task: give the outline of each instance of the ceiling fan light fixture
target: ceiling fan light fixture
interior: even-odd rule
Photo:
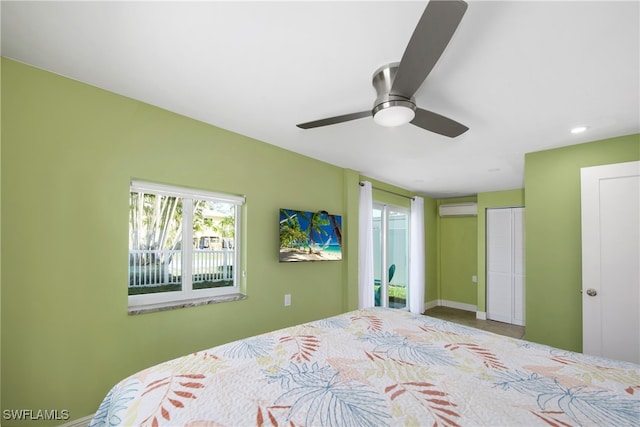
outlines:
[[[379,125],[386,127],[395,127],[403,125],[412,121],[415,117],[415,104],[408,101],[388,101],[376,106],[373,111],[373,117],[375,122]]]

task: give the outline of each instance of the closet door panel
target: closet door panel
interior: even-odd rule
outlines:
[[[513,314],[511,323],[522,326],[524,326],[525,322],[524,313],[525,312],[524,305],[525,298],[524,291],[524,275],[514,275],[513,280]]]
[[[520,325],[524,326],[525,312],[525,294],[524,290],[525,278],[524,249],[524,208],[487,209],[487,236],[487,319]]]
[[[489,209],[487,215],[487,319],[510,323],[512,315],[512,260],[511,214],[508,209]]]
[[[514,282],[513,319],[513,323],[519,325],[524,326],[525,312],[525,265],[524,250],[525,246],[524,239],[524,208],[512,208],[513,228],[513,270]]]
[[[512,315],[512,280],[510,274],[498,273],[489,273],[488,279],[491,284],[488,292],[487,305],[487,318],[491,320],[502,321],[500,322],[511,323]]]
[[[513,236],[513,270],[514,274],[524,276],[525,273],[524,268],[524,208],[511,208],[512,214],[513,226],[512,230]]]
[[[512,249],[511,228],[511,216],[508,209],[491,209],[487,211],[487,271],[492,272],[508,274],[512,273],[511,256]]]

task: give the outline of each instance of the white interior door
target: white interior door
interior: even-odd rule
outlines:
[[[524,208],[501,208],[499,209],[487,209],[486,237],[487,241],[487,319],[520,325],[524,325]]]
[[[640,362],[640,162],[629,162],[619,164],[590,167],[581,169],[582,225],[582,263],[583,281],[582,285],[583,327],[583,352],[636,363]]]

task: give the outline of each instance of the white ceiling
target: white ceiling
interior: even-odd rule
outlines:
[[[640,3],[636,1],[470,1],[468,10],[443,56],[416,94],[417,106],[445,115],[471,128],[455,140],[409,125],[394,129],[379,127],[369,118],[311,130],[300,130],[295,124],[371,108],[376,95],[370,79],[376,68],[400,59],[427,1],[325,2],[117,2],[1,1],[2,55],[299,153],[417,192],[439,198],[524,187],[524,153],[640,132]],[[576,125],[589,126],[587,131],[576,136],[568,131]]]

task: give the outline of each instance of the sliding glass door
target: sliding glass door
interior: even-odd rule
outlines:
[[[374,272],[375,305],[385,307],[407,309],[408,282],[409,238],[409,210],[405,208],[374,203],[373,210]]]

